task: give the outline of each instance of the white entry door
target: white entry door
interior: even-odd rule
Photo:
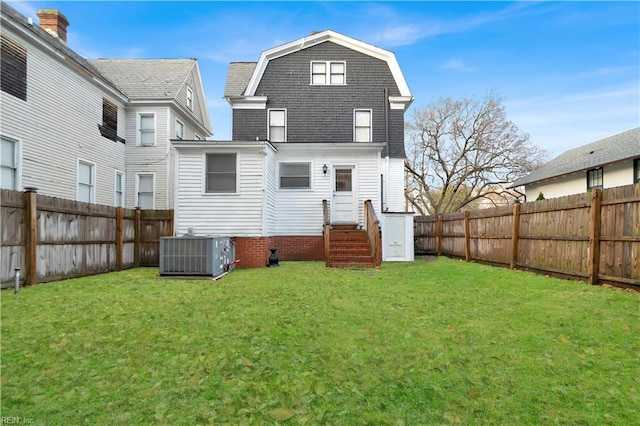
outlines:
[[[351,166],[337,166],[333,168],[333,199],[331,204],[332,208],[332,223],[358,223],[357,201],[357,196],[355,176],[355,167]]]

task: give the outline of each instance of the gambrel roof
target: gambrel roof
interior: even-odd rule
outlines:
[[[387,63],[401,95],[389,98],[393,105],[397,105],[404,109],[414,100],[412,96],[394,53],[330,30],[325,30],[273,48],[263,51],[258,62],[239,62],[230,64],[227,79],[227,85],[225,89],[225,95],[227,99],[239,97],[255,97],[257,88],[268,65],[269,61],[326,42],[331,42],[381,60]]]
[[[567,174],[599,167],[625,160],[640,157],[640,127],[585,145],[567,151],[526,176],[513,183],[512,188],[533,183],[544,180],[562,176]]]

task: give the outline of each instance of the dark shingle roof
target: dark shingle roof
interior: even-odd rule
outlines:
[[[256,62],[233,62],[229,64],[224,96],[225,97],[233,97],[242,96],[247,87],[253,73],[257,64]]]
[[[174,99],[196,63],[196,59],[97,59],[88,61],[132,99]]]
[[[631,158],[640,157],[640,128],[636,128],[571,150],[570,150],[555,158],[526,176],[514,182],[511,188],[540,181],[579,171],[586,170]]]

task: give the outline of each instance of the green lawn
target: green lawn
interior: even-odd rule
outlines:
[[[157,269],[145,268],[24,288],[15,296],[12,290],[1,292],[2,372],[2,416],[33,420],[33,424],[277,424],[384,424],[401,425],[466,424],[543,425],[547,424],[622,425],[638,424],[640,401],[640,294],[596,287],[520,272],[441,258],[434,262],[385,263],[380,270],[332,270],[317,262],[282,262],[281,267],[235,271],[218,281],[156,279]]]

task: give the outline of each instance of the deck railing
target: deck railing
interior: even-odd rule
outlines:
[[[364,202],[365,224],[369,243],[374,262],[374,267],[379,267],[382,262],[382,243],[380,223],[372,204],[371,199]]]
[[[322,201],[323,207],[323,230],[324,244],[325,264],[328,266],[330,258],[330,216],[328,203],[327,199]]]

